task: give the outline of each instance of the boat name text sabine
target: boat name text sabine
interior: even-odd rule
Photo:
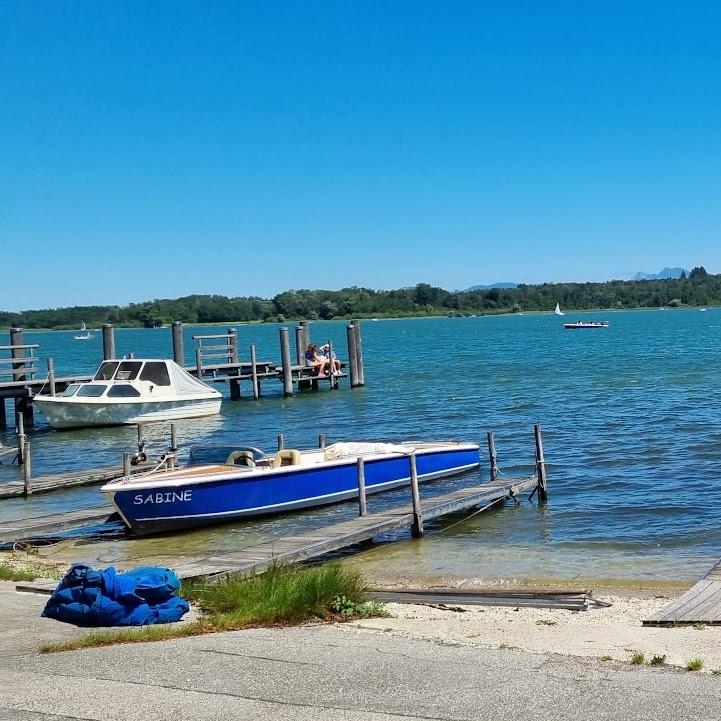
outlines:
[[[179,501],[188,501],[192,500],[192,489],[179,492],[158,492],[150,493],[146,495],[142,494],[136,494],[133,503],[135,505],[169,503]]]

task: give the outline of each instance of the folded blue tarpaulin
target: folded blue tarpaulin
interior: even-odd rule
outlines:
[[[176,622],[189,610],[188,602],[176,595],[180,585],[178,578],[170,569],[155,567],[140,567],[121,574],[112,567],[102,570],[97,570],[85,565],[79,564],[72,566],[50,597],[43,611],[42,616],[82,626],[124,626]]]

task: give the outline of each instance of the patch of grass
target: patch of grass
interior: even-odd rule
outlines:
[[[701,631],[706,630],[706,624],[704,623],[698,622],[700,623],[694,623],[692,627],[693,629]]]
[[[505,642],[501,642],[499,645],[499,649],[502,650],[518,650],[519,648],[520,647],[509,644]]]
[[[718,669],[713,669],[711,673],[714,675],[718,676],[721,675],[721,668],[716,668]]]
[[[632,655],[629,662],[633,665],[642,665],[645,660],[645,654],[639,651],[635,651]]]
[[[666,661],[666,655],[655,655],[650,659],[650,664],[654,666],[658,666],[665,665]]]
[[[614,658],[610,655],[607,655],[607,654],[599,657],[599,660],[605,662],[614,660],[612,659]]]
[[[687,661],[686,666],[687,671],[699,671],[703,668],[704,664],[703,660],[699,658],[694,658]]]
[[[102,630],[92,632],[82,638],[58,644],[51,644],[40,648],[44,653],[126,643],[152,641],[260,626],[289,625],[312,621],[346,620],[388,615],[381,603],[366,603],[366,586],[359,574],[335,562],[318,566],[302,567],[274,565],[265,573],[244,578],[229,579],[215,584],[204,582],[189,582],[182,585],[180,595],[189,600],[206,614],[199,620],[181,625]]]
[[[32,581],[41,576],[41,574],[31,570],[17,570],[3,564],[0,564],[0,581]]]
[[[536,625],[540,625],[553,626],[557,625],[557,621],[550,619],[543,618],[541,619],[536,620]]]

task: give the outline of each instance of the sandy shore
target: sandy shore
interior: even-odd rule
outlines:
[[[497,607],[459,606],[463,611],[446,610],[432,606],[390,603],[386,606],[392,617],[358,621],[353,624],[358,631],[389,634],[446,644],[495,648],[519,649],[534,653],[550,653],[617,661],[628,663],[633,653],[643,652],[646,664],[655,656],[665,656],[667,665],[685,667],[689,660],[699,658],[704,662],[703,671],[710,672],[721,667],[721,627],[694,628],[690,627],[666,628],[642,627],[642,620],[665,606],[683,590],[676,588],[664,591],[623,588],[612,591],[594,593],[594,597],[613,604],[609,607],[578,611]]]

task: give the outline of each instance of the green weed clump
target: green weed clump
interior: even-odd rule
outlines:
[[[366,586],[359,574],[336,563],[308,567],[297,567],[274,565],[264,573],[244,578],[233,578],[217,583],[186,583],[181,589],[181,595],[197,605],[213,620],[220,615],[224,617],[224,622],[254,624],[297,623],[314,619],[328,619],[334,612],[332,606],[338,597],[343,597],[355,604],[362,604],[366,599]]]
[[[42,574],[29,570],[17,570],[3,564],[0,564],[0,581],[15,581],[19,582],[24,581],[32,581],[39,577]]]
[[[645,653],[637,651],[632,654],[630,661],[631,665],[642,665],[645,660]]]
[[[543,618],[541,619],[536,620],[536,625],[540,625],[553,626],[557,625],[557,621],[550,619]]]
[[[153,641],[261,626],[290,625],[311,621],[347,620],[353,618],[387,616],[383,603],[366,602],[366,586],[359,574],[335,562],[318,566],[302,567],[274,565],[265,573],[248,577],[229,579],[218,583],[196,582],[184,582],[179,593],[202,610],[205,615],[197,621],[183,624],[94,631],[81,638],[58,644],[51,644],[40,648],[45,653],[125,643]]]
[[[687,661],[686,666],[687,671],[699,671],[703,668],[704,664],[703,660],[699,658],[694,658]]]
[[[665,665],[666,661],[666,655],[655,655],[650,659],[650,664],[656,666]]]
[[[614,660],[612,659],[614,658],[610,655],[606,654],[599,657],[599,660],[605,662]]]
[[[706,630],[706,624],[701,622],[693,624],[693,629],[701,631]]]

